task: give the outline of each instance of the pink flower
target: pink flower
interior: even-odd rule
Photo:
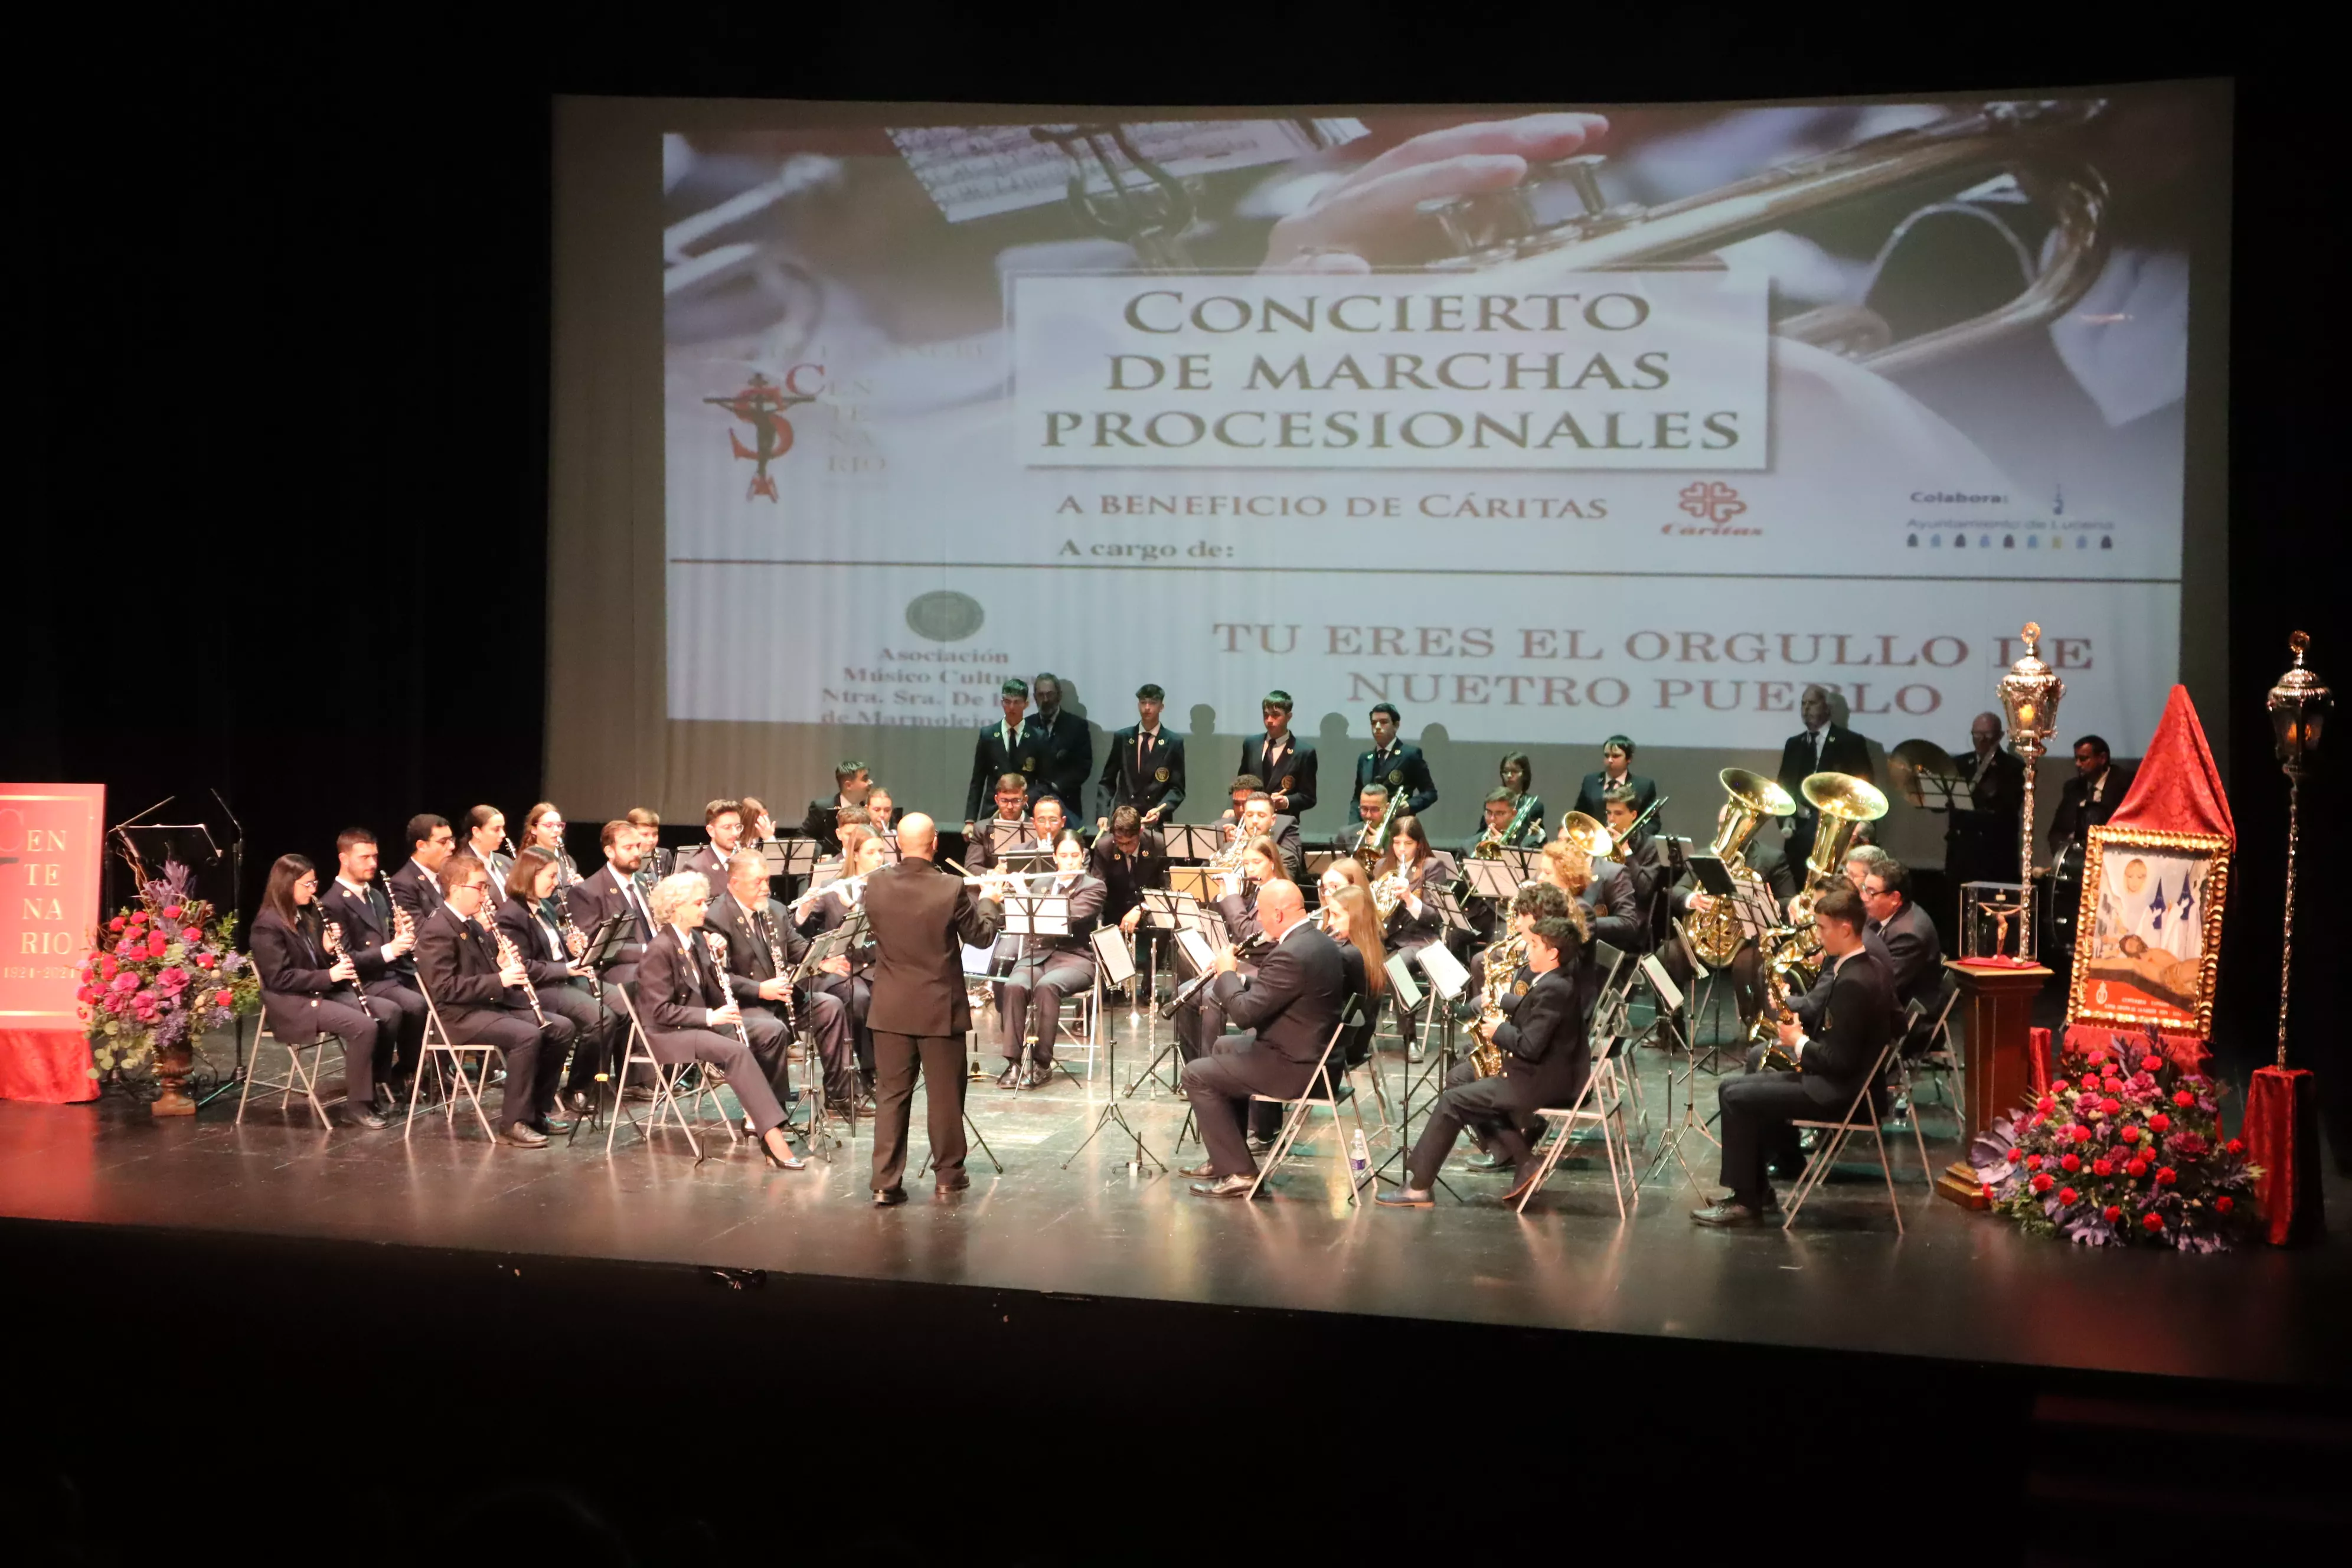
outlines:
[[[157,975],[157,983],[168,992],[176,992],[187,985],[191,978],[187,971],[176,965],[164,967]]]
[[[125,993],[110,993],[105,1003],[106,1010],[110,1014],[119,1016],[130,1004],[130,996]]]
[[[77,1002],[83,1004],[89,1004],[98,1000],[101,993],[96,988],[86,984],[78,988],[76,993]]]
[[[126,921],[123,916],[116,916],[109,922],[108,929],[114,932],[121,932],[125,928]]]
[[[2050,1085],[2053,1093],[2063,1093],[2069,1087],[2068,1080],[2063,1076],[2053,1079]]]
[[[181,906],[174,904],[164,908],[161,912],[165,919],[174,920],[178,919],[182,912]]]
[[[112,981],[112,987],[116,992],[126,993],[135,991],[138,987],[138,978],[135,973],[126,971],[117,974]]]
[[[147,952],[152,957],[162,958],[167,950],[169,943],[165,936],[159,931],[150,937],[146,944]]]
[[[181,935],[183,942],[189,943],[194,943],[202,941],[204,933],[199,927],[188,926],[182,931]]]
[[[110,979],[116,973],[119,967],[116,960],[110,955],[100,957],[99,967],[99,973],[101,979]]]

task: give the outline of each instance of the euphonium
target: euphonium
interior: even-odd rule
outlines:
[[[1843,863],[1860,824],[1884,816],[1888,809],[1887,798],[1869,783],[1843,773],[1821,773],[1806,777],[1800,789],[1820,816],[1813,846],[1807,860],[1805,887],[1792,902],[1790,919],[1809,961],[1818,951],[1818,939],[1813,935],[1811,911],[1814,899],[1841,875]]]
[[[1766,818],[1790,815],[1795,807],[1790,796],[1776,782],[1747,770],[1727,767],[1718,776],[1728,797],[1719,816],[1717,833],[1710,847],[1738,884],[1760,884],[1762,878],[1747,863],[1744,853]],[[1707,911],[1685,921],[1685,930],[1700,962],[1712,969],[1728,965],[1745,942],[1745,933],[1732,899],[1718,899]]]
[[[1562,820],[1559,835],[1561,840],[1596,858],[1613,858],[1616,848],[1615,839],[1606,826],[1588,814],[1571,810]]]

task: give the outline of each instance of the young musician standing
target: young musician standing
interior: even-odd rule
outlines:
[[[1158,684],[1148,683],[1137,689],[1138,724],[1114,731],[1099,783],[1098,817],[1106,824],[1120,806],[1134,806],[1144,826],[1153,826],[1172,816],[1186,795],[1184,742],[1181,736],[1163,731],[1160,725],[1165,693]]]
[[[1401,792],[1406,796],[1401,812],[1420,816],[1439,798],[1422,749],[1400,740],[1401,713],[1391,702],[1376,703],[1369,714],[1375,745],[1358,757],[1354,781],[1359,793],[1373,783],[1383,784],[1391,795]]]
[[[1312,742],[1297,738],[1289,730],[1295,705],[1289,693],[1279,689],[1267,692],[1261,704],[1265,735],[1244,741],[1237,773],[1253,775],[1262,781],[1278,814],[1300,818],[1317,804],[1318,755]]]

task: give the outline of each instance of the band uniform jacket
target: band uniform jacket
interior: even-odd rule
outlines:
[[[1800,1058],[1801,1079],[1815,1104],[1842,1107],[1850,1102],[1895,1030],[1895,1005],[1888,965],[1866,945],[1840,962],[1822,987],[1815,1019],[1807,1022],[1800,1012],[1808,1039]]]
[[[444,901],[436,875],[425,869],[412,858],[389,878],[389,894],[399,907],[408,911],[415,924],[421,929],[426,916],[440,907]]]
[[[1574,808],[1603,823],[1607,821],[1603,792],[1610,785],[1605,773],[1596,771],[1586,774],[1580,783]],[[1629,772],[1623,782],[1632,787],[1635,795],[1634,806],[1637,816],[1650,808],[1656,801],[1657,790],[1654,780]]]
[[[1541,824],[1532,816],[1515,839],[1503,841],[1503,847],[1539,850],[1546,840]],[[1477,851],[1488,836],[1488,829],[1483,826],[1478,830],[1462,841],[1462,851],[1456,859],[1465,860],[1480,858]]]
[[[1524,994],[1507,989],[1502,1003],[1507,1017],[1495,1032],[1494,1042],[1503,1055],[1504,1076],[1528,1095],[1529,1108],[1570,1105],[1582,1088],[1590,1052],[1576,986],[1568,965],[1562,965],[1536,977]]]
[[[1002,720],[983,727],[976,737],[973,766],[968,788],[964,820],[977,822],[993,795],[998,778],[1006,773],[1018,773],[1028,782],[1028,802],[1033,807],[1045,792],[1043,736],[1032,719],[1025,718],[1008,746]]]
[[[373,880],[362,889],[363,897],[355,898],[337,880],[320,900],[326,918],[335,921],[341,928],[346,950],[352,953],[362,982],[373,982],[389,974],[413,977],[415,971],[413,953],[387,962],[380,950],[393,940],[395,925],[390,896]]]
[[[1061,894],[1068,899],[1068,934],[1021,936],[1019,940],[1022,956],[1051,953],[1073,956],[1093,962],[1090,936],[1102,920],[1108,889],[1102,880],[1081,872],[1072,877]],[[1051,881],[1041,877],[1034,885],[1039,894],[1051,894],[1063,877],[1058,872]]]
[[[964,1033],[971,1027],[961,949],[992,945],[1003,923],[1003,909],[997,900],[980,897],[959,878],[924,859],[912,858],[874,872],[864,885],[864,901],[877,949],[866,1026],[876,1032],[919,1037],[942,1037]]]
[[[605,920],[615,917],[626,917],[630,922],[626,939],[610,966],[615,968],[637,964],[643,958],[647,933],[636,906],[625,897],[622,884],[631,879],[609,864],[574,885],[566,895],[575,925],[592,940]]]
[[[713,900],[726,893],[730,878],[727,867],[714,845],[707,842],[678,860],[677,867],[678,872],[693,871],[702,874],[709,883]]]
[[[1313,742],[1287,734],[1281,752],[1271,765],[1266,761],[1267,738],[1262,733],[1244,740],[1238,773],[1259,777],[1268,792],[1287,796],[1287,814],[1297,817],[1313,809],[1317,800],[1318,758]]]
[[[1213,984],[1229,1028],[1254,1030],[1258,1043],[1296,1065],[1312,1067],[1319,1058],[1339,1023],[1348,987],[1346,965],[1338,943],[1312,926],[1304,924],[1288,931],[1262,957],[1255,974],[1244,976],[1237,972],[1220,975]]]
[[[1388,916],[1384,935],[1391,949],[1409,942],[1443,940],[1446,928],[1446,915],[1431,900],[1431,893],[1451,889],[1461,876],[1454,858],[1443,851],[1433,850],[1426,859],[1415,865],[1416,875],[1407,879],[1422,902],[1420,914],[1414,914],[1402,897]]]
[[[1827,772],[1843,773],[1875,784],[1875,776],[1867,744],[1863,739],[1833,722],[1826,726],[1819,760],[1815,762],[1809,734],[1802,731],[1786,740],[1777,781],[1792,796],[1799,818],[1810,818],[1814,811],[1801,791],[1803,780],[1815,773]]]
[[[499,967],[492,936],[476,921],[462,916],[446,904],[430,918],[419,923],[415,948],[420,980],[455,1044],[464,1030],[459,1020],[464,1015],[502,1008],[528,1011],[531,1005],[521,991],[502,986],[498,976]]]
[[[499,850],[494,849],[486,855],[477,854],[476,858],[482,861],[490,885],[490,899],[493,909],[502,906],[510,898],[505,889],[513,867],[513,858]]]
[[[1615,862],[1597,859],[1591,863],[1592,879],[1580,899],[1587,912],[1588,934],[1590,942],[1606,942],[1621,951],[1638,954],[1643,949],[1643,932],[1640,921],[1639,901],[1632,874]]]
[[[1108,890],[1104,917],[1116,921],[1140,902],[1141,890],[1166,887],[1168,864],[1161,837],[1148,829],[1139,833],[1136,849],[1132,855],[1119,848],[1117,841],[1108,831],[1097,837],[1089,852],[1089,870],[1105,883]]]
[[[288,923],[274,910],[263,909],[251,930],[250,945],[255,969],[261,986],[266,1016],[272,1034],[282,1041],[303,1044],[320,1034],[315,1016],[317,1002],[334,998],[357,1006],[360,1000],[348,983],[332,978],[328,972],[335,960],[309,931]]]
[[[499,907],[493,918],[495,925],[506,934],[523,961],[527,976],[533,987],[563,985],[572,978],[568,961],[552,956],[550,935],[555,915],[551,904],[542,910],[520,898],[512,898]],[[560,934],[554,938],[554,946],[562,946]]]
[[[1140,745],[1140,725],[1131,725],[1113,732],[1099,784],[1097,816],[1108,818],[1118,805],[1133,805],[1139,814],[1159,806],[1163,820],[1171,819],[1186,796],[1185,747],[1182,738],[1160,726],[1149,745]]]
[[[746,1005],[760,1005],[759,984],[790,973],[810,945],[792,923],[782,905],[772,899],[761,900],[760,907],[746,909],[730,891],[720,895],[709,908],[704,930],[717,931],[725,939],[727,950],[726,972],[729,987],[738,1001]],[[776,939],[772,942],[768,934],[772,929]]]
[[[1303,838],[1297,817],[1277,813],[1268,835],[1274,841],[1286,875],[1294,881],[1304,882],[1304,858]]]
[[[712,958],[702,929],[682,933],[673,927],[665,929],[647,946],[636,977],[636,1005],[648,1032],[667,1035],[713,1028],[706,1014],[727,1005],[730,991]],[[730,1029],[714,1030],[732,1037]]]
[[[2090,799],[2094,782],[2078,773],[2065,782],[2061,792],[2060,803],[2049,831],[2048,845],[2054,855],[2072,845],[2086,842],[2089,827],[2106,825],[2128,792],[2134,778],[2133,770],[2111,763],[2105,774],[2096,801]]]
[[[1356,762],[1355,786],[1358,795],[1374,781],[1384,785],[1392,798],[1402,789],[1407,798],[1400,814],[1421,815],[1439,798],[1421,747],[1399,741],[1384,751],[1369,750],[1360,754]]]
[[[1093,774],[1091,730],[1085,718],[1063,709],[1047,720],[1042,713],[1031,713],[1026,723],[1036,735],[1039,758],[1038,775],[1031,786],[1031,805],[1049,794],[1065,803],[1066,816],[1074,818],[1083,812],[1086,788]]]
[[[1907,898],[1894,918],[1886,922],[1872,922],[1865,931],[1865,944],[1875,942],[1877,953],[1888,968],[1895,1003],[1898,1008],[1915,1000],[1924,1008],[1932,1006],[1944,978],[1939,936],[1926,911]]]
[[[846,902],[840,895],[828,893],[811,901],[798,923],[798,934],[811,942],[836,930],[847,921],[856,906]],[[866,975],[871,968],[873,950],[870,941],[847,955],[851,975]],[[806,950],[803,943],[792,946],[793,962],[796,963]],[[830,983],[837,977],[824,974],[814,981],[820,985]],[[793,938],[786,937],[789,945]]]
[[[838,814],[842,805],[837,793],[832,796],[811,801],[803,826],[803,835],[819,842],[827,855],[838,855],[842,848],[839,835]],[[893,832],[908,808],[893,805],[891,825]],[[861,818],[865,826],[871,826],[870,821]]]

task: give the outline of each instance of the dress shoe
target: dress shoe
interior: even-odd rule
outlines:
[[[1204,1163],[1193,1167],[1182,1170],[1178,1173],[1184,1178],[1207,1181],[1213,1181],[1216,1177],[1216,1172],[1212,1163]]]
[[[518,1121],[508,1128],[504,1139],[511,1145],[519,1148],[534,1149],[545,1147],[549,1142],[547,1136],[526,1123]]]
[[[1019,1088],[1022,1076],[1022,1066],[1017,1060],[1008,1064],[1003,1072],[995,1080],[997,1088],[1007,1089],[1013,1089]]]
[[[1464,1161],[1466,1169],[1482,1172],[1493,1172],[1511,1169],[1513,1163],[1507,1157],[1495,1152],[1483,1152]]]
[[[1054,1079],[1054,1071],[1050,1064],[1033,1064],[1021,1087],[1033,1089],[1048,1086]]]
[[[907,1203],[907,1194],[902,1185],[877,1190],[873,1194],[873,1206],[895,1206]]]
[[[392,1088],[388,1083],[379,1082],[375,1087],[372,1103],[373,1108],[379,1114],[388,1116],[394,1113],[398,1108],[398,1102]]]
[[[1504,1194],[1500,1201],[1507,1205],[1516,1205],[1535,1184],[1539,1165],[1532,1160],[1524,1174],[1517,1176],[1509,1189]]]
[[[772,1168],[788,1171],[797,1171],[806,1168],[807,1159],[795,1155],[781,1157],[764,1138],[760,1138],[759,1146],[768,1163]]]
[[[534,1124],[538,1131],[551,1136],[562,1135],[571,1131],[575,1124],[572,1120],[551,1113],[537,1120]]]
[[[1211,1183],[1195,1183],[1191,1189],[1195,1194],[1221,1198],[1244,1197],[1249,1192],[1256,1181],[1253,1175],[1234,1174],[1226,1176]]]
[[[1433,1194],[1430,1191],[1407,1187],[1399,1188],[1392,1192],[1382,1192],[1376,1194],[1373,1202],[1380,1206],[1405,1208],[1428,1208],[1433,1206]]]
[[[942,1180],[935,1184],[935,1194],[945,1194],[968,1190],[971,1184],[968,1174],[960,1174],[954,1178]]]
[[[380,1131],[388,1126],[388,1121],[370,1105],[347,1102],[341,1110],[341,1120],[346,1124]]]
[[[1761,1215],[1757,1209],[1737,1200],[1727,1199],[1706,1208],[1691,1212],[1691,1218],[1697,1224],[1716,1227],[1750,1226],[1761,1223]]]

